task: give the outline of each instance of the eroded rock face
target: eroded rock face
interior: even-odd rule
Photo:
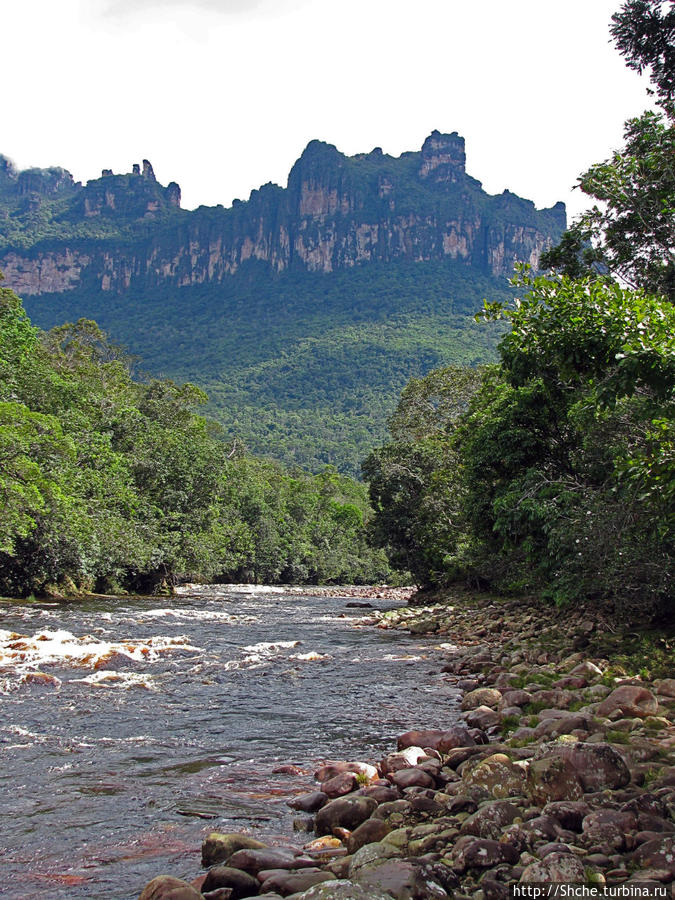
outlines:
[[[180,210],[180,188],[174,181],[166,187],[159,184],[147,159],[126,175],[115,175],[109,170],[83,187],[62,169],[2,172],[14,222],[27,202],[41,204],[59,192],[71,204],[64,215],[64,233],[31,248],[28,229],[20,246],[7,247],[0,259],[9,286],[26,296],[50,291],[67,292],[87,282],[105,291],[122,292],[133,286],[181,286],[221,282],[251,259],[266,263],[274,273],[296,268],[329,273],[366,262],[455,260],[492,275],[510,275],[516,259],[537,266],[542,249],[559,238],[567,223],[563,203],[542,211],[507,191],[493,198],[465,170],[464,138],[435,131],[427,138],[421,150],[395,159],[376,151],[347,158],[332,145],[312,140],[291,170],[286,189],[268,183],[229,209]],[[86,255],[75,251],[83,243],[77,225],[103,222],[105,227],[90,229]],[[409,195],[412,186],[418,199],[411,210]],[[156,219],[160,228],[156,232],[146,226]]]

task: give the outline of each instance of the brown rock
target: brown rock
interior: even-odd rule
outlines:
[[[523,793],[525,785],[525,774],[521,766],[516,766],[510,758],[504,754],[498,753],[487,757],[477,762],[470,762],[466,764],[462,772],[462,780],[467,787],[475,786],[483,789],[496,799],[504,799],[511,796],[517,796]]]
[[[298,796],[287,802],[287,805],[291,808],[299,811],[312,813],[317,811],[324,806],[328,802],[328,798],[326,794],[320,791],[316,791]]]
[[[355,829],[351,834],[347,843],[347,850],[349,854],[353,854],[364,845],[381,841],[390,831],[389,827],[381,820],[371,818],[367,820]]]
[[[202,844],[202,867],[208,868],[226,860],[235,852],[242,849],[265,849],[265,844],[247,835],[239,833],[227,833],[211,832]]]
[[[630,782],[630,773],[622,756],[609,744],[602,742],[593,743],[579,742],[555,742],[541,745],[535,755],[535,760],[560,756],[571,764],[584,792],[592,792],[623,787]],[[563,799],[550,797],[550,799]]]
[[[336,826],[353,830],[372,815],[378,805],[375,799],[359,795],[353,795],[331,801],[316,814],[315,821],[315,830],[318,835],[331,834]]]
[[[202,886],[202,894],[222,888],[227,888],[231,890],[231,900],[241,900],[257,893],[260,885],[257,879],[253,875],[236,868],[224,866],[216,866],[208,872]]]
[[[601,809],[590,813],[584,818],[582,826],[584,835],[590,843],[596,846],[602,845],[603,852],[607,852],[606,847],[619,853],[627,848],[626,834],[637,830],[637,820],[632,813],[608,809]]]
[[[504,800],[496,800],[484,804],[463,822],[461,828],[461,833],[497,840],[501,834],[504,827],[510,825],[519,814],[519,809],[513,804]]]
[[[501,720],[500,713],[487,706],[481,705],[465,713],[464,717],[468,725],[472,728],[477,728],[485,730],[498,724]]]
[[[202,900],[202,894],[188,883],[180,879],[166,875],[160,875],[153,879],[145,886],[140,895],[139,900]]]
[[[597,708],[598,715],[608,717],[618,714],[629,716],[644,718],[658,713],[658,702],[655,696],[646,688],[635,685],[621,685],[612,692]]]
[[[547,803],[542,810],[543,814],[550,816],[560,823],[561,827],[565,829],[580,832],[582,828],[583,819],[592,811],[586,802],[580,801],[564,800],[562,801],[556,801]]]
[[[497,689],[484,687],[486,688],[478,688],[466,694],[462,701],[461,707],[463,711],[473,710],[481,706],[485,706],[491,709],[497,709],[502,697],[502,693]]]
[[[277,892],[283,896],[304,892],[316,885],[324,882],[336,880],[335,875],[326,871],[317,870],[302,872],[284,872],[276,873],[263,881],[260,887],[260,892]]]
[[[675,879],[675,837],[671,835],[665,835],[657,839],[641,844],[632,855],[631,859],[633,863],[645,868],[663,869],[668,870],[670,879]]]
[[[527,792],[535,804],[542,806],[553,801],[567,800],[575,800],[581,798],[584,792],[581,783],[571,762],[563,757],[555,756],[531,761],[527,774]]]
[[[469,747],[474,746],[475,742],[465,727],[461,726],[456,726],[450,729],[444,730],[437,729],[433,730],[413,730],[400,735],[397,740],[397,748],[401,750],[411,746],[434,749],[442,753],[457,747]]]
[[[451,854],[452,869],[460,873],[473,868],[490,868],[504,863],[513,864],[517,862],[519,854],[512,845],[493,840],[478,838],[466,835],[458,839],[453,847]]]
[[[395,785],[401,790],[411,787],[420,787],[433,789],[436,785],[433,777],[423,770],[417,767],[403,769],[393,774],[391,778]]]
[[[558,853],[554,852],[549,854],[543,859],[535,862],[527,866],[520,877],[520,883],[540,882],[548,884],[553,883],[585,883],[586,879],[585,866],[580,858],[572,854]]]
[[[325,794],[330,800],[350,793],[356,789],[358,783],[356,775],[351,772],[345,772],[336,775],[321,783],[321,792]]]

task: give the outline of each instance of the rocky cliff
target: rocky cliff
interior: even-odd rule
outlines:
[[[565,229],[565,204],[543,210],[507,191],[497,197],[486,194],[478,181],[466,174],[464,138],[433,131],[420,150],[392,158],[378,149],[348,158],[331,145],[312,140],[291,170],[286,189],[270,183],[252,192],[247,202],[235,201],[231,208],[203,207],[191,212],[180,209],[180,189],[176,183],[160,186],[147,159],[126,175],[114,175],[109,169],[83,187],[61,168],[17,172],[8,160],[0,156],[0,267],[8,285],[24,296],[64,293],[82,287],[97,292],[123,293],[166,285],[176,287],[224,283],[250,260],[259,261],[272,272],[332,272],[361,265],[402,260],[413,262],[453,259],[485,275],[509,276],[517,259],[537,266],[540,252]]]

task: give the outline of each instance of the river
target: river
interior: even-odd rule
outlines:
[[[413,727],[446,727],[458,720],[458,694],[445,675],[438,674],[440,646],[436,640],[357,624],[365,610],[348,608],[349,598],[301,591],[241,586],[187,587],[175,598],[94,599],[74,604],[0,601],[0,812],[0,892],[10,900],[30,898],[92,900],[136,900],[145,882],[163,872],[190,880],[199,874],[199,847],[208,831],[243,830],[263,839],[302,842],[292,831],[292,814],[284,802],[291,795],[313,789],[310,773],[325,759],[377,759],[392,747],[396,734]],[[273,774],[276,766],[292,764],[307,774]],[[386,608],[392,602],[373,600],[375,607]]]

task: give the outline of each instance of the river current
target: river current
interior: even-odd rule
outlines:
[[[327,758],[375,760],[393,748],[396,734],[413,727],[447,727],[458,719],[458,693],[439,671],[440,646],[436,640],[359,624],[365,610],[348,608],[349,598],[299,591],[242,586],[184,588],[176,598],[97,599],[75,604],[0,601],[0,893],[12,900],[35,898],[82,900],[136,900],[145,883],[161,872],[192,880],[199,872],[199,847],[207,832],[237,830],[273,841],[302,843],[301,836],[292,834],[292,814],[284,801],[294,794],[314,789],[310,773]],[[302,774],[273,773],[281,765],[297,765]],[[373,600],[377,608],[392,606],[391,602]]]

